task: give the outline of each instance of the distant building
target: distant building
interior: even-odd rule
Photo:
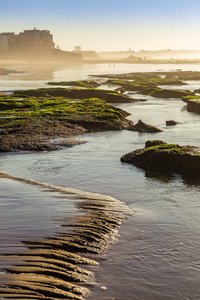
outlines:
[[[15,33],[11,32],[3,32],[5,33],[1,33],[0,36],[1,39],[4,40],[4,41],[7,45],[7,49],[16,49],[18,44],[18,37]],[[6,50],[5,48],[4,50]]]
[[[81,46],[76,46],[75,45],[74,50],[73,52],[77,53],[81,53]]]
[[[41,30],[35,29],[33,30],[25,30],[22,32],[18,34],[7,32],[1,33],[0,36],[0,50],[12,50],[21,49],[25,50],[29,49],[32,50],[41,49],[39,50],[48,49],[53,49],[55,48],[55,44],[53,41],[53,35],[47,30]]]
[[[99,55],[97,54],[98,53],[92,50],[86,51],[82,51],[81,46],[74,46],[74,48],[73,52],[80,55],[81,53],[83,60],[95,60],[99,59]]]
[[[1,36],[0,34],[0,50],[7,50],[8,48],[8,40],[6,36]]]
[[[33,30],[24,30],[24,32],[20,33],[19,36],[19,43],[20,47],[25,49],[29,48],[34,49],[50,49],[55,48],[55,43],[53,43],[53,35],[47,30],[39,30],[35,29]]]

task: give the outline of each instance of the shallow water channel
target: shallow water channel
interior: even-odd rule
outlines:
[[[88,141],[87,143],[58,151],[49,152],[31,153],[0,154],[0,171],[15,176],[55,185],[76,188],[87,191],[110,195],[126,203],[133,209],[134,213],[120,229],[120,238],[112,249],[105,255],[99,257],[100,266],[95,268],[96,283],[91,284],[91,294],[87,299],[144,300],[200,300],[200,257],[199,253],[200,241],[200,179],[196,178],[192,180],[176,175],[152,176],[133,166],[120,162],[120,157],[126,153],[144,146],[145,141],[153,139],[160,139],[170,143],[200,146],[200,115],[187,112],[185,108],[185,103],[177,99],[158,99],[143,96],[147,101],[130,104],[121,104],[120,107],[132,114],[128,117],[136,123],[140,119],[149,124],[157,126],[163,129],[162,133],[151,134],[126,131],[112,131],[86,134],[75,138]],[[60,225],[65,217],[80,213],[75,206],[76,200],[65,197],[58,192],[52,193],[47,189],[18,182],[7,179],[0,179],[0,252],[10,251],[13,246],[16,252],[21,251],[19,240],[43,237],[65,230]],[[181,123],[173,127],[166,127],[165,121],[172,119]],[[142,96],[132,94],[133,97],[142,98]],[[110,73],[105,69],[100,72]],[[153,66],[152,70],[160,68]],[[7,265],[12,262],[3,262]],[[166,66],[169,70],[172,66]]]

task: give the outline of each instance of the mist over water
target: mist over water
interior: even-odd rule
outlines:
[[[88,141],[87,143],[59,151],[34,153],[20,153],[0,154],[0,171],[15,176],[49,184],[78,189],[112,196],[128,204],[134,211],[134,215],[129,218],[120,230],[121,237],[113,248],[109,250],[105,259],[99,259],[100,265],[95,272],[96,283],[91,286],[92,292],[88,299],[143,300],[181,300],[185,299],[194,300],[199,300],[200,296],[199,276],[200,268],[199,252],[200,240],[200,223],[199,219],[200,209],[200,179],[191,180],[178,175],[169,176],[165,175],[153,177],[141,170],[131,165],[120,163],[120,157],[126,153],[142,147],[147,140],[158,139],[171,143],[177,143],[181,145],[200,145],[200,116],[186,111],[184,102],[177,99],[157,99],[146,96],[147,101],[130,104],[122,104],[118,106],[132,114],[128,117],[136,123],[140,119],[145,122],[163,128],[163,132],[156,134],[141,134],[129,131],[103,132],[86,134],[75,138]],[[12,245],[16,252],[21,251],[20,240],[34,238],[44,237],[64,229],[60,226],[63,218],[81,213],[75,206],[76,199],[64,196],[57,191],[52,193],[48,189],[0,178],[0,226],[1,230],[0,239],[0,251],[10,251]],[[171,70],[177,68],[184,70],[200,70],[200,65],[130,65],[126,64],[118,65],[78,65],[74,64],[69,66],[59,66],[58,70],[35,71],[13,75],[8,75],[5,79],[0,76],[1,90],[14,89],[19,84],[12,79],[17,77],[21,87],[27,83],[26,88],[46,86],[45,79],[38,76],[50,76],[53,81],[85,79],[94,74],[124,73],[142,71]],[[165,126],[165,121],[172,119],[182,123],[170,128]],[[197,82],[190,82],[190,89],[196,86]],[[141,98],[142,95],[132,95],[132,97]]]
[[[42,62],[26,64],[27,63],[20,64],[19,62],[14,64],[10,64],[8,69],[17,69],[20,73],[11,74],[4,76],[0,76],[0,91],[9,91],[23,89],[30,89],[34,88],[49,87],[47,84],[48,81],[65,81],[82,80],[91,78],[90,74],[91,75],[116,74],[135,72],[151,72],[164,70],[166,71],[170,71],[178,69],[187,70],[191,70],[200,71],[200,64],[132,64],[125,64],[105,63],[101,64],[71,63],[63,64],[65,63],[42,63]]]

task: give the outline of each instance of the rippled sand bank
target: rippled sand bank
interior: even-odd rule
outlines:
[[[3,253],[0,257],[1,262],[4,260],[15,261],[15,265],[11,267],[5,267],[2,271],[0,278],[1,285],[0,290],[3,299],[58,299],[62,298],[69,299],[82,299],[89,294],[88,283],[92,284],[95,280],[93,271],[88,270],[89,266],[98,266],[98,254],[106,253],[107,249],[113,245],[118,237],[118,229],[128,215],[132,213],[127,205],[111,197],[72,189],[56,186],[15,177],[0,173],[1,177],[13,180],[22,181],[28,184],[42,186],[46,188],[54,190],[63,194],[73,194],[79,199],[76,204],[78,208],[83,214],[75,217],[66,218],[60,226],[66,228],[66,233],[60,233],[51,237],[20,241],[25,250],[19,253]]]

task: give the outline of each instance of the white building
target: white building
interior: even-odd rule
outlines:
[[[77,53],[81,53],[81,46],[76,46],[75,45],[74,50],[73,52]]]
[[[7,50],[8,48],[8,38],[6,36],[0,35],[0,50]]]

